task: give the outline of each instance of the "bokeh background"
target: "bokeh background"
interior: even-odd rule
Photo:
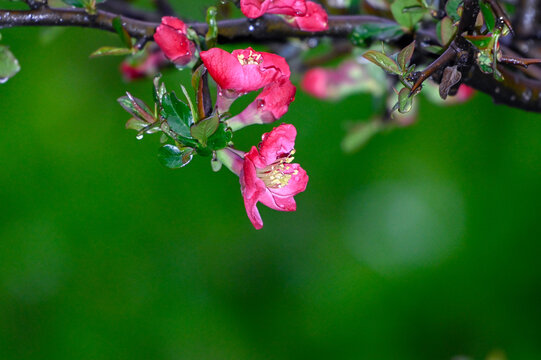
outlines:
[[[135,140],[135,132],[123,129],[128,116],[115,101],[127,90],[149,101],[151,81],[124,83],[118,71],[119,58],[88,59],[88,55],[100,46],[119,44],[116,36],[95,30],[71,28],[54,35],[36,28],[2,29],[3,41],[19,59],[23,71],[0,87],[0,359],[437,359],[541,359],[541,229],[541,116],[497,105],[482,93],[465,105],[438,107],[422,99],[419,120],[414,126],[376,136],[362,151],[346,156],[340,149],[346,121],[370,117],[370,97],[353,96],[339,103],[324,103],[299,92],[284,120],[298,127],[296,160],[310,173],[308,191],[297,196],[298,212],[285,214],[259,206],[266,226],[256,232],[246,217],[237,177],[225,170],[213,174],[207,158],[197,158],[184,169],[170,170],[161,166],[156,157],[158,135]],[[234,134],[237,146],[246,150],[273,126],[255,126]],[[202,20],[206,1],[175,3],[185,16]],[[171,90],[188,81],[188,74],[171,70],[164,75]]]

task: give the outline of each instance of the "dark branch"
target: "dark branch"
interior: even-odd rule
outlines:
[[[359,15],[355,16],[329,16],[329,30],[321,32],[307,32],[292,28],[279,17],[270,15],[261,17],[255,21],[243,18],[239,19],[223,20],[218,23],[219,33],[218,41],[222,43],[248,41],[254,42],[269,41],[283,41],[289,37],[303,38],[328,36],[333,37],[346,37],[358,25],[368,23],[395,23],[391,20],[372,16]],[[26,11],[0,10],[0,28],[23,26],[71,26],[95,28],[114,32],[112,20],[119,15],[100,10],[94,15],[90,15],[81,9],[57,9],[42,8]],[[131,36],[138,38],[152,36],[158,23],[139,20],[122,16],[124,26]],[[199,35],[204,35],[208,28],[206,23],[188,23]]]

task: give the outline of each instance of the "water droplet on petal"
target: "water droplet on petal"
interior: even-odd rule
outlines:
[[[265,101],[262,99],[257,99],[256,102],[258,108],[263,108],[265,105]]]

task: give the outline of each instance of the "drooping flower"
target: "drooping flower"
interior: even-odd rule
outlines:
[[[301,30],[306,31],[315,32],[327,30],[329,26],[328,23],[328,15],[321,5],[311,1],[307,1],[306,4],[307,9],[306,14],[301,16],[287,17],[288,22],[293,26]]]
[[[292,163],[293,159],[296,130],[294,126],[289,124],[282,124],[263,136],[259,148],[253,147],[244,157],[244,161],[240,176],[241,192],[243,196],[248,217],[256,229],[262,228],[263,222],[256,205],[260,202],[274,210],[283,211],[296,211],[294,196],[307,188],[308,177],[304,169],[298,164]]]
[[[168,16],[162,18],[162,23],[158,26],[154,35],[154,40],[160,47],[166,56],[168,58],[177,65],[184,66],[191,62],[196,51],[195,44],[189,40],[186,34],[187,28],[184,22],[177,18]]]
[[[253,18],[259,17],[266,13],[287,15],[294,16],[303,16],[306,12],[306,0],[241,0],[240,4],[241,10],[246,17]]]
[[[259,89],[283,77],[290,78],[290,69],[284,58],[274,54],[263,52],[256,52],[250,47],[244,50],[234,50],[231,54],[219,48],[213,48],[207,51],[201,52],[201,58],[209,73],[221,89],[228,90],[232,90],[239,93],[245,93]]]
[[[227,122],[230,128],[235,131],[248,125],[255,124],[271,123],[283,116],[288,110],[290,103],[295,99],[296,88],[287,77],[268,85],[264,89],[256,98],[252,103],[239,114],[229,119]]]
[[[121,72],[126,80],[129,81],[138,79],[146,77],[151,77],[158,73],[160,68],[161,67],[168,63],[168,61],[165,56],[163,52],[159,49],[156,51],[152,52],[141,61],[132,61],[126,60],[121,63],[120,68]]]
[[[301,82],[301,87],[304,91],[317,98],[332,100],[338,100],[355,93],[368,92],[375,96],[381,96],[386,90],[386,78],[378,71],[372,71],[376,65],[369,63],[361,64],[355,61],[349,60],[344,62],[337,69],[317,68],[310,69],[306,72]]]

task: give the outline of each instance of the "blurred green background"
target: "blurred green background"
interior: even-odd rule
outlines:
[[[369,117],[370,98],[355,95],[339,103],[323,103],[300,92],[283,120],[298,127],[296,160],[309,172],[308,191],[297,196],[298,212],[281,214],[259,205],[266,226],[256,232],[246,217],[237,177],[225,170],[213,174],[207,158],[196,158],[186,169],[168,170],[157,162],[158,136],[147,136],[141,141],[123,127],[129,117],[115,101],[126,91],[150,101],[150,81],[125,84],[118,71],[119,58],[88,59],[88,55],[100,46],[119,44],[116,36],[89,29],[67,29],[47,45],[41,28],[2,29],[3,44],[8,44],[23,68],[19,74],[0,87],[0,359],[449,359],[461,355],[474,359],[498,358],[541,359],[541,227],[541,116],[495,105],[482,93],[465,106],[439,107],[422,100],[419,121],[413,126],[377,136],[359,153],[345,156],[340,149],[346,121]],[[273,125],[247,128],[235,134],[237,147],[247,150]],[[206,1],[175,4],[188,17],[202,19]],[[164,75],[171,90],[187,80],[187,73],[169,71]]]

